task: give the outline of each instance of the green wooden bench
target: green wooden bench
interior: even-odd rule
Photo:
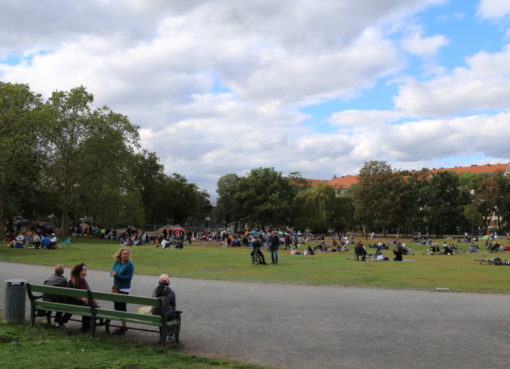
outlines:
[[[102,307],[96,308],[92,301],[99,302],[99,305],[104,305],[103,302],[123,302],[129,304],[142,305],[154,307],[158,307],[164,312],[164,301],[160,298],[155,298],[139,296],[118,294],[96,291],[39,285],[27,283],[26,286],[31,305],[31,324],[34,325],[36,316],[46,316],[48,324],[51,324],[51,313],[56,312],[69,313],[74,315],[91,317],[91,336],[94,338],[97,326],[105,326],[107,334],[110,334],[110,327],[120,327],[111,323],[111,321],[123,321],[140,325],[145,325],[159,328],[157,330],[134,327],[130,326],[129,329],[143,331],[154,332],[160,335],[160,342],[163,346],[166,345],[167,337],[173,337],[178,344],[179,340],[182,311],[175,311],[176,319],[168,322],[166,316],[152,315],[118,311]],[[87,298],[88,302],[86,306],[67,303],[44,301],[41,295],[34,295],[34,293],[44,293],[69,298],[77,297],[82,298]]]

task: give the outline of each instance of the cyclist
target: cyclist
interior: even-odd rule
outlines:
[[[250,255],[251,255],[253,263],[255,263],[256,258],[259,257],[261,262],[259,263],[262,264],[266,264],[264,256],[261,250],[261,242],[257,235],[253,237],[252,245],[253,249]]]

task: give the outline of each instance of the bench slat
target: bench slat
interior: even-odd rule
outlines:
[[[133,313],[121,311],[111,310],[99,308],[95,310],[97,317],[102,318],[113,320],[119,320],[134,319],[138,321],[153,322],[157,324],[161,324],[161,316],[157,315],[153,315]]]
[[[88,316],[92,316],[90,307],[86,306],[69,304],[52,302],[42,301],[36,301],[34,305],[35,309],[38,310],[44,309],[45,310],[50,310],[54,311],[67,312],[73,314],[83,315]]]
[[[117,302],[123,302],[133,304],[153,306],[158,306],[159,303],[157,298],[146,297],[142,296],[131,295],[112,293],[93,291],[91,291],[91,295],[94,300],[99,300]]]

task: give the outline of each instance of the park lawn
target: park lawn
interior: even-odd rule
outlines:
[[[249,256],[250,249],[243,247],[237,248],[221,247],[214,243],[199,243],[185,246],[183,250],[163,250],[150,245],[131,247],[133,260],[137,274],[158,275],[165,272],[174,277],[262,282],[291,283],[302,284],[377,287],[407,289],[426,289],[447,288],[451,291],[505,293],[510,292],[510,266],[481,265],[475,260],[480,258],[482,254],[467,254],[448,256],[439,255],[429,256],[422,255],[426,247],[415,243],[408,243],[416,255],[404,256],[404,260],[416,260],[412,262],[357,262],[353,260],[353,248],[347,253],[319,253],[313,256],[291,255],[286,251],[280,250],[279,255],[280,261],[279,265],[252,265]],[[109,271],[113,262],[112,254],[120,248],[119,244],[110,241],[77,240],[69,247],[64,246],[56,250],[0,248],[0,260],[33,264],[52,265],[60,263],[69,268],[76,263],[85,262],[90,268]],[[490,254],[491,257],[510,258],[510,253]],[[384,254],[392,259],[391,250],[384,250]],[[265,252],[266,261],[270,263],[270,254]],[[479,250],[486,249],[482,243]],[[465,250],[468,246],[460,244]]]
[[[37,324],[33,328],[26,324],[8,324],[0,323],[0,346],[1,368],[24,369],[34,367],[40,369],[52,369],[56,368],[67,369],[91,368],[128,369],[160,368],[185,369],[253,369],[265,367],[236,362],[224,359],[207,359],[175,352],[175,347],[163,348],[159,346],[125,340],[114,340],[100,334],[93,339],[89,339],[88,335],[78,333],[68,330],[58,330]]]

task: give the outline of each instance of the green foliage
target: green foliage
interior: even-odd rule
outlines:
[[[137,189],[132,178],[133,171],[128,169],[133,157],[133,151],[138,145],[138,131],[125,116],[115,113],[106,107],[92,110],[93,96],[82,86],[66,92],[60,91],[54,92],[46,104],[50,117],[46,131],[48,144],[49,160],[47,175],[49,186],[60,194],[63,233],[69,227],[69,212],[73,209],[76,213],[95,218],[97,222],[113,223],[127,221],[126,216],[133,214],[132,210],[141,207],[136,193]],[[134,220],[139,222],[143,218],[139,215]]]
[[[15,215],[31,215],[37,205],[37,200],[36,196],[39,190],[37,184],[40,178],[40,171],[44,157],[40,135],[40,128],[42,128],[38,123],[43,116],[41,109],[41,97],[32,93],[27,85],[6,83],[0,82],[0,224],[0,234],[3,234],[5,218],[11,218]]]
[[[292,206],[295,192],[290,180],[272,168],[259,168],[251,170],[249,175],[240,179],[239,183],[236,187],[236,192],[234,196],[237,206],[238,216],[240,221],[256,227],[263,227],[267,226],[276,227],[282,226],[290,224],[292,212]]]
[[[206,214],[210,213],[211,207],[208,193],[199,189],[195,184],[188,183],[185,177],[175,173],[171,177],[163,173],[163,166],[159,164],[158,159],[154,153],[144,152],[136,156],[136,164],[138,171],[136,180],[141,190],[142,204],[149,224],[165,224],[172,223],[183,224],[189,219],[194,217],[198,221],[204,219]]]
[[[218,198],[215,210],[217,218],[221,220],[227,224],[231,223],[237,219],[237,203],[235,197],[235,195],[238,190],[240,179],[236,174],[232,173],[220,177],[217,183],[217,190]]]
[[[295,213],[294,225],[299,229],[309,229],[315,232],[319,232],[323,233],[333,229],[340,231],[346,230],[346,226],[352,212],[352,208],[350,205],[350,197],[338,197],[334,187],[324,182],[319,185],[305,189],[297,193],[294,201]]]
[[[405,204],[403,195],[404,191],[405,183],[400,173],[392,171],[391,166],[384,162],[376,161],[370,161],[365,163],[364,167],[360,171],[359,178],[359,182],[354,191],[355,213],[357,219],[370,230],[377,229],[384,233],[393,225],[397,224],[401,217]]]
[[[184,177],[178,174],[168,176],[163,173],[163,168],[155,154],[140,151],[138,127],[132,124],[126,116],[114,112],[107,107],[93,108],[93,96],[83,86],[66,91],[55,91],[47,101],[43,102],[41,97],[31,92],[28,85],[0,83],[0,187],[0,232],[4,231],[4,221],[16,215],[23,215],[28,218],[43,217],[54,214],[62,217],[62,233],[68,229],[70,216],[75,220],[86,216],[93,219],[94,223],[107,225],[128,224],[142,226],[147,219],[153,223],[165,223],[168,218],[182,223],[192,216],[200,217],[211,210],[207,193],[198,189],[196,185],[188,183]]]

